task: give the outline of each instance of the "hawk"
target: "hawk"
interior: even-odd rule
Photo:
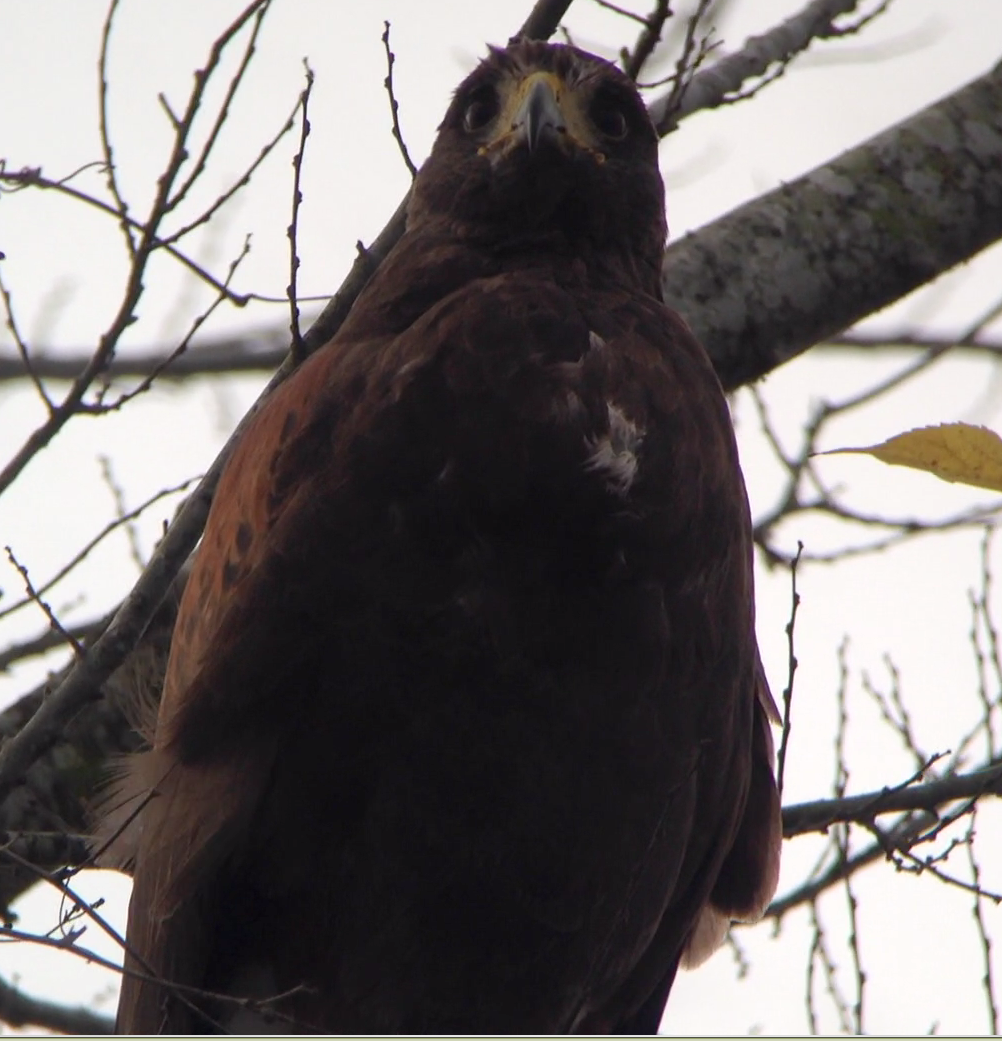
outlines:
[[[458,88],[410,198],[406,232],[365,289],[339,332],[268,399],[241,439],[222,477],[177,621],[152,749],[133,760],[123,794],[139,802],[119,1032],[551,1033],[656,1031],[679,962],[697,962],[718,944],[730,920],[759,915],[776,887],[780,828],[769,719],[776,713],[761,667],[754,629],[751,522],[727,405],[706,353],[662,298],[660,276],[666,230],[656,134],[632,82],[608,62],[571,47],[522,41],[492,52]]]

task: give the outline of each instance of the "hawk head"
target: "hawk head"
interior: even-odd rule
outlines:
[[[666,234],[663,186],[658,166],[657,135],[633,82],[609,62],[569,46],[520,41],[503,50],[495,48],[458,88],[443,121],[432,152],[416,180],[408,218],[409,229],[425,222],[443,222],[450,235],[499,242],[513,248],[546,244],[580,255],[595,251],[622,255],[656,271],[662,258]]]

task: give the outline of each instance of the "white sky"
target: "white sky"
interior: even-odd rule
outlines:
[[[265,22],[259,53],[196,202],[210,200],[246,165],[295,104],[306,56],[316,73],[299,230],[300,292],[321,295],[336,289],[353,257],[355,240],[371,241],[402,196],[409,179],[390,136],[381,35],[383,18],[390,20],[402,127],[415,160],[424,157],[451,91],[491,41],[502,44],[528,11],[529,0],[482,3],[400,0],[279,0]],[[986,71],[1002,57],[1002,0],[895,0],[889,12],[858,37],[822,44],[753,102],[692,118],[662,146],[673,238],[854,145]],[[944,750],[977,714],[966,591],[978,583],[980,534],[970,532],[802,573],[794,733],[788,768],[787,801],[821,797],[831,786],[837,644],[850,634],[851,792],[904,780],[912,769],[865,700],[858,678],[863,669],[880,678],[885,650],[895,657],[921,738],[930,750]],[[75,421],[0,500],[0,545],[10,544],[36,580],[46,578],[108,521],[114,507],[96,458],[108,455],[130,505],[205,468],[264,381],[247,376],[224,385],[205,380],[180,390],[164,385],[118,415]],[[966,895],[879,865],[858,877],[869,1027],[872,1032],[985,1032],[978,944]],[[57,178],[99,158],[96,63],[105,0],[0,0],[0,153],[11,167],[38,165]],[[108,218],[47,194],[24,192],[0,199],[0,249],[20,324],[30,341],[58,351],[91,347],[118,307],[125,264],[120,235]],[[156,99],[161,90],[179,106],[214,34],[244,5],[233,0],[125,0],[114,30],[110,65],[112,138],[125,192],[137,213],[145,211],[167,148],[167,126]],[[669,1032],[803,1032],[805,963],[810,937],[803,912],[791,916],[777,941],[764,929],[744,936],[753,971],[739,983],[727,950],[677,981],[664,1028]],[[235,287],[281,298],[287,281],[292,139],[189,249],[221,274],[251,231],[252,248]],[[952,360],[882,405],[840,424],[829,446],[872,443],[911,426],[960,419],[1001,427],[997,378],[984,362]],[[934,517],[990,497],[855,457],[825,459],[821,472],[869,511]],[[960,330],[999,296],[1002,252],[996,248],[871,323],[873,328]],[[812,402],[853,392],[901,361],[842,358],[800,360],[765,381],[764,391],[789,446]],[[163,259],[152,266],[140,315],[125,341],[137,350],[178,336],[211,295]],[[68,622],[88,618],[119,600],[136,576],[120,535],[97,552],[51,598]],[[104,975],[80,971],[68,956],[0,944],[0,974],[36,994],[84,1003],[108,985]],[[785,685],[789,576],[760,573],[760,639],[776,693]],[[736,414],[754,512],[768,509],[778,486],[746,395],[739,396]],[[43,416],[28,385],[0,385],[0,455],[5,461]],[[577,44],[607,53],[632,37],[632,28],[585,0],[576,0],[569,22]],[[799,9],[796,0],[738,0],[720,30],[729,47]],[[282,304],[216,313],[209,327],[216,332],[286,320]],[[106,894],[110,918],[124,924],[125,882],[99,873],[79,882],[88,895]],[[809,839],[787,844],[781,891],[803,877],[821,848]],[[840,967],[848,970],[843,893],[837,890],[823,904]],[[787,531],[817,552],[847,537],[818,522],[796,521]],[[55,922],[56,903],[38,892],[20,904],[24,923],[43,930]],[[45,673],[37,661],[0,678],[0,704],[10,701]],[[38,613],[27,610],[0,621],[2,645],[44,628]],[[154,507],[139,528],[146,553],[174,506]],[[979,818],[984,851],[1001,832],[1002,814],[987,806]],[[23,592],[19,579],[3,560],[0,573],[5,603]],[[984,885],[1002,889],[1002,863],[988,859]],[[101,175],[88,171],[77,184],[97,190]],[[998,909],[984,909],[1001,940]]]

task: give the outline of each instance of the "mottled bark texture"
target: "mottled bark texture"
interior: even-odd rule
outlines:
[[[807,175],[749,203],[683,239],[667,251],[663,283],[666,300],[684,315],[708,350],[725,386],[731,389],[762,376],[831,335],[906,295],[1002,237],[1002,67],[1001,63],[984,77]]]

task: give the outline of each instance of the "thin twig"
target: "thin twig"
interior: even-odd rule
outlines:
[[[200,313],[194,319],[185,335],[169,355],[155,364],[152,370],[132,389],[119,395],[114,401],[107,403],[100,401],[93,404],[82,404],[79,409],[83,413],[96,415],[119,410],[126,404],[150,389],[154,381],[173,364],[175,360],[186,352],[193,338],[216,310],[227,300],[230,285],[239,267],[249,254],[251,246],[251,237],[249,233],[245,238],[241,251],[231,262],[220,290],[214,300]],[[105,391],[109,386],[111,381],[106,380]]]
[[[648,23],[643,16],[610,2],[610,0],[593,0],[597,6],[610,11],[615,14],[634,21],[644,26]]]
[[[35,387],[37,393],[50,415],[55,408],[37,371],[28,346],[19,329],[15,314],[11,295],[3,278],[3,269],[0,265],[0,296],[2,296],[6,318],[6,325],[11,334],[18,352],[23,373],[28,375]]]
[[[825,941],[824,931],[821,924],[816,903],[811,904],[811,921],[814,937],[812,945],[811,960],[817,959],[822,967],[826,989],[839,1018],[840,1032],[848,1034],[852,1032],[847,1002],[838,985],[837,968]],[[809,1001],[809,1016],[813,1032],[817,1031],[816,1013]]]
[[[886,833],[871,825],[869,830],[880,834],[880,839],[844,860],[838,858],[823,871],[772,902],[766,910],[763,917],[780,920],[790,911],[815,900],[826,891],[839,884],[847,877],[878,861],[887,859],[891,849],[904,848],[916,839],[936,819],[931,813],[922,812],[899,819]]]
[[[287,230],[290,244],[290,280],[287,290],[290,307],[291,356],[293,364],[298,365],[305,359],[306,350],[301,331],[297,287],[298,270],[300,266],[297,244],[297,236],[299,216],[299,208],[302,201],[301,182],[302,165],[310,129],[308,114],[308,106],[314,82],[314,73],[307,60],[304,59],[306,83],[300,97],[301,121],[301,133],[299,146],[293,157],[294,178],[292,212],[291,222]]]
[[[120,340],[135,319],[135,313],[144,291],[144,280],[149,260],[156,248],[157,233],[160,225],[173,206],[177,205],[192,182],[191,177],[174,193],[175,183],[188,156],[188,136],[202,104],[209,80],[226,46],[249,19],[262,17],[271,0],[255,0],[214,42],[205,68],[197,72],[186,110],[179,123],[171,153],[163,173],[157,181],[157,189],[137,245],[119,308],[85,368],[74,382],[60,405],[30,435],[0,473],[0,492],[4,491],[20,474],[37,453],[45,448],[79,410],[87,391],[102,372]],[[211,143],[202,149],[204,158]],[[220,126],[221,115],[215,123]]]
[[[1,619],[32,603],[37,603],[37,597],[46,594],[75,568],[99,545],[110,535],[124,525],[136,520],[148,509],[166,497],[186,491],[198,478],[193,477],[173,486],[157,491],[131,510],[125,511],[108,523],[94,536],[65,564],[56,573],[35,589],[34,595],[29,595],[9,605],[0,612]]]
[[[49,629],[38,636],[9,646],[0,651],[0,672],[6,671],[10,665],[25,659],[41,655],[65,646],[65,637]],[[75,640],[84,641],[105,625],[109,619],[86,622],[75,626],[67,626],[66,630]]]
[[[677,111],[692,79],[716,46],[712,41],[712,29],[697,40],[702,20],[708,10],[712,6],[713,0],[698,0],[695,11],[687,20],[680,53],[676,63],[674,73],[664,80],[637,84],[643,89],[650,89],[671,81],[672,86],[668,94],[660,102],[663,111],[662,122],[667,125],[670,113]],[[653,112],[649,106],[649,111],[654,119]]]
[[[800,604],[800,598],[796,584],[797,568],[804,545],[798,541],[798,550],[790,566],[791,582],[791,608],[790,617],[785,629],[788,645],[788,676],[787,685],[783,692],[783,712],[781,740],[777,758],[777,786],[780,797],[782,796],[788,746],[791,729],[791,715],[795,675],[798,664],[795,652],[794,638],[796,617]]]
[[[862,688],[874,701],[883,719],[896,734],[919,768],[928,761],[928,754],[921,749],[914,734],[910,715],[901,694],[899,673],[890,656],[885,654],[884,661],[890,675],[891,685],[889,698],[878,690],[869,674],[864,672],[861,678]]]
[[[106,455],[102,454],[97,456],[97,461],[100,467],[103,481],[111,493],[115,504],[115,517],[124,529],[129,544],[130,556],[137,569],[140,573],[145,565],[139,539],[139,534],[134,518],[124,519],[128,512],[124,490],[117,481],[114,472],[112,459]]]
[[[637,80],[645,64],[651,57],[660,41],[665,22],[672,14],[669,0],[656,0],[654,8],[646,18],[639,19],[643,27],[632,50],[623,53],[623,64],[625,73],[632,79]]]
[[[231,77],[222,101],[218,106],[213,124],[189,174],[172,193],[174,181],[180,166],[173,173],[161,194],[160,209],[164,215],[176,209],[186,197],[203,172],[229,115],[229,109],[256,52],[256,45],[264,18],[270,8],[272,0],[253,0],[217,38],[212,45],[206,65],[195,73],[195,87],[190,97],[187,109],[177,122],[175,141],[187,141],[195,114],[199,110],[206,85],[218,67],[225,49],[248,23],[253,20],[251,30],[237,69]],[[173,156],[168,168],[173,166]]]
[[[860,930],[858,902],[853,887],[851,873],[846,873],[843,882],[850,924],[848,942],[853,961],[856,987],[856,1000],[853,1006],[853,1034],[864,1035],[864,1002],[867,977],[862,965],[859,934]],[[840,859],[844,862],[849,860],[849,825],[840,826],[840,838],[839,843]]]
[[[49,604],[43,600],[31,581],[27,568],[18,561],[11,547],[7,545],[5,549],[10,562],[21,575],[27,590],[29,602],[34,602],[44,613],[51,627],[73,650],[78,657],[83,656],[84,650],[82,646],[58,619]]]
[[[974,843],[977,813],[977,806],[972,809],[965,842],[972,879],[975,889],[972,911],[975,920],[981,948],[983,969],[983,983],[988,1013],[990,1036],[997,1036],[999,1032],[999,1014],[993,977],[993,967],[992,946],[982,910],[982,901],[980,869],[974,848]]]
[[[184,238],[194,230],[210,221],[214,215],[242,189],[249,185],[258,169],[275,150],[284,137],[292,130],[295,124],[295,116],[299,109],[298,98],[295,107],[282,125],[261,148],[258,154],[243,171],[205,210],[170,234],[158,240],[157,245],[161,248],[166,248]]]
[[[749,80],[765,75],[777,62],[781,70],[815,40],[834,34],[834,19],[854,10],[860,0],[813,0],[799,12],[762,34],[748,38],[739,50],[719,60],[690,78],[681,96],[674,90],[651,103],[648,110],[660,134],[664,135],[674,130],[682,119],[696,111],[717,107],[727,103],[740,94]]]
[[[412,181],[417,175],[417,168],[411,158],[402,133],[399,121],[399,106],[394,92],[393,71],[395,56],[390,47],[390,21],[384,21],[384,31],[381,37],[384,48],[386,59],[387,74],[384,80],[384,84],[389,100],[392,123],[392,133],[404,162],[410,174]]]
[[[108,188],[114,202],[114,208],[119,218],[119,225],[122,231],[129,256],[134,259],[136,254],[136,244],[128,214],[128,206],[119,188],[113,152],[108,114],[108,98],[109,90],[108,61],[110,37],[115,15],[118,9],[120,0],[111,0],[102,28],[99,62],[99,128],[104,160],[103,168]]]
[[[116,216],[116,211],[109,204],[67,184],[65,179],[54,180],[45,176],[39,168],[26,168],[16,171],[0,169],[0,184],[14,185],[7,191],[15,191],[30,187],[58,192],[112,216]],[[153,235],[151,239],[151,250],[163,250],[212,288],[219,291],[224,285],[202,266],[170,243],[177,238],[179,232],[165,238]],[[272,297],[251,293],[239,294],[230,292],[226,299],[235,306],[242,307],[253,300],[269,303],[285,303],[285,297]],[[146,226],[130,217],[128,221],[132,230],[141,231]],[[89,357],[76,366],[77,373],[91,361]],[[197,222],[193,222],[188,228],[197,226]]]

